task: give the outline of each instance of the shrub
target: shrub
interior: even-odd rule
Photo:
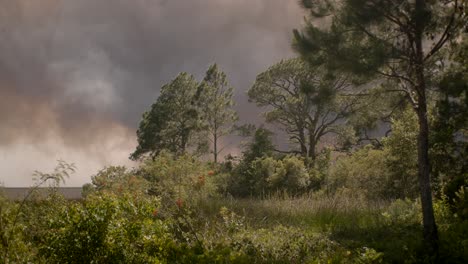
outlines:
[[[120,263],[140,263],[153,259],[145,251],[145,241],[150,237],[157,237],[162,234],[157,231],[165,228],[157,226],[159,222],[150,220],[154,209],[158,204],[158,199],[153,197],[133,196],[128,193],[118,197],[111,193],[101,193],[91,195],[81,203],[74,203],[56,213],[56,217],[50,217],[48,224],[48,232],[40,249],[41,255],[51,263],[101,263],[105,262]]]
[[[276,163],[277,166],[275,170],[275,173],[270,175],[267,180],[271,189],[274,191],[286,191],[291,194],[299,194],[307,191],[310,184],[310,176],[307,170],[303,161],[297,157],[293,156],[287,156],[281,160]]]
[[[123,166],[111,166],[105,168],[101,170],[95,175],[91,177],[92,182],[92,186],[84,184],[83,191],[86,196],[95,191],[119,193],[126,192],[131,192],[142,193],[146,191],[148,187],[148,184],[146,180],[139,176],[137,176],[135,172],[130,170]]]
[[[217,196],[217,187],[215,184],[218,176],[215,171],[206,164],[189,155],[177,156],[164,152],[153,159],[149,159],[145,160],[136,173],[148,181],[148,194],[155,195],[161,197],[163,207],[172,206],[177,199],[181,199],[185,201],[197,199],[205,199]]]
[[[345,187],[351,189],[356,192],[362,192],[367,198],[376,199],[387,197],[390,174],[386,166],[385,154],[383,151],[374,149],[370,146],[367,146],[359,150],[348,156],[339,158],[336,163],[331,169],[330,175],[327,181],[327,187],[329,191],[334,192],[339,189]]]

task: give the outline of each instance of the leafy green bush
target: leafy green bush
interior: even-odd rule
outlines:
[[[126,193],[121,197],[111,193],[100,193],[88,196],[82,203],[74,203],[69,206],[65,207],[49,220],[47,229],[49,230],[40,249],[40,254],[51,263],[101,263],[105,262],[120,263],[141,263],[154,258],[145,254],[145,240],[149,237],[156,237],[163,233],[157,231],[165,228],[157,225],[159,222],[151,220],[153,212],[158,205],[158,199],[154,197],[139,196]]]
[[[162,201],[162,206],[172,206],[176,200],[184,200],[204,199],[217,196],[216,178],[218,177],[216,170],[195,158],[189,155],[175,156],[167,152],[163,152],[153,159],[146,159],[137,171],[136,174],[144,178],[149,183],[148,192],[149,194],[161,197]]]
[[[327,180],[327,187],[329,191],[334,192],[339,189],[345,187],[357,192],[364,194],[367,198],[374,199],[379,199],[388,197],[390,172],[386,166],[386,159],[384,151],[374,149],[370,146],[366,146],[349,156],[339,158],[336,163],[331,169],[329,178]]]
[[[389,197],[402,199],[407,198],[416,198],[419,194],[418,174],[417,155],[417,138],[419,131],[417,119],[413,109],[408,108],[396,118],[392,119],[392,129],[391,134],[382,141],[384,146],[383,150],[385,158],[385,165],[389,172],[389,176],[387,185]]]
[[[28,239],[28,235],[26,231],[27,225],[20,221],[16,221],[18,212],[20,205],[16,203],[11,203],[7,198],[0,194],[0,251],[1,256],[0,263],[25,263],[32,262],[35,258],[36,248],[31,248],[31,244]]]
[[[462,186],[456,194],[456,196],[454,200],[454,206],[457,216],[464,220],[468,220],[468,187]]]
[[[397,199],[414,198],[418,197],[419,189],[417,171],[417,148],[416,144],[417,140],[418,130],[415,114],[413,110],[408,108],[399,115],[398,118],[392,119],[392,131],[390,135],[382,139],[382,148],[377,150],[374,146],[368,145],[360,149],[345,157],[339,157],[336,163],[331,169],[330,176],[328,180],[329,189],[333,191],[341,187],[346,187],[360,192],[364,192],[367,197],[373,199]]]
[[[413,224],[420,224],[422,221],[422,214],[420,209],[421,207],[420,203],[407,199],[403,200],[397,199],[389,205],[384,213],[382,213],[386,220],[388,225],[401,225],[401,226]]]
[[[95,175],[91,177],[92,182],[92,186],[83,187],[86,196],[94,191],[102,192],[104,191],[117,193],[128,192],[134,192],[141,193],[146,191],[148,187],[148,184],[146,180],[136,175],[135,171],[128,170],[125,166],[111,166],[105,168],[101,170]]]
[[[232,245],[236,249],[252,257],[258,263],[312,263],[326,261],[332,262],[334,260],[345,258],[347,254],[346,250],[336,243],[330,240],[325,236],[306,233],[302,230],[297,228],[283,226],[279,225],[271,229],[259,229],[254,232],[251,230],[246,230],[237,234],[233,239]]]
[[[42,228],[44,222],[48,220],[48,215],[43,213],[51,213],[63,206],[63,201],[57,193],[57,189],[61,183],[64,183],[66,178],[75,171],[75,166],[62,160],[58,160],[58,164],[52,172],[46,173],[35,171],[33,175],[34,184],[27,192],[22,200],[16,202],[7,200],[7,198],[0,194],[0,247],[2,254],[1,263],[28,263],[34,260],[39,261],[36,257],[37,249],[31,245],[38,240],[43,232]],[[38,193],[38,188],[46,184],[50,185],[49,186],[46,199],[44,203],[38,203],[36,199],[43,199],[44,193]],[[53,199],[58,197],[60,199]]]
[[[269,190],[274,192],[279,191],[285,191],[292,194],[297,194],[306,191],[310,184],[310,176],[303,161],[299,158],[294,156],[288,156],[280,160],[276,160],[270,157],[255,160],[252,164],[252,169],[256,184],[257,184],[257,193],[263,188],[267,187]]]
[[[94,186],[82,201],[67,201],[56,192],[56,184],[51,185],[47,197],[31,195],[26,202],[15,202],[0,198],[0,247],[2,255],[1,263],[238,263],[420,263],[428,260],[422,243],[420,202],[408,199],[389,201],[376,198],[384,192],[381,186],[371,185],[378,190],[374,193],[364,187],[359,177],[371,181],[376,169],[364,166],[359,160],[380,160],[382,152],[369,147],[338,161],[332,175],[338,176],[348,170],[341,180],[345,183],[332,192],[324,190],[297,195],[298,190],[310,190],[313,176],[300,158],[287,156],[280,159],[264,157],[253,160],[250,173],[266,184],[265,191],[272,192],[260,199],[254,198],[238,200],[217,195],[217,186],[230,171],[212,167],[188,156],[174,157],[167,154],[147,161],[136,171],[130,171],[122,167],[108,167],[93,177]],[[434,207],[440,234],[442,260],[451,263],[465,263],[468,258],[468,224],[464,214],[466,207],[466,190],[462,190],[452,204],[445,200],[435,200]],[[45,180],[53,174],[41,174]]]

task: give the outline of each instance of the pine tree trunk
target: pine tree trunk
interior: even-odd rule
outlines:
[[[424,0],[416,0],[415,5],[415,28],[414,37],[415,51],[413,63],[414,74],[416,79],[415,86],[417,97],[417,103],[415,109],[417,113],[419,126],[418,143],[418,171],[422,211],[423,215],[423,227],[424,239],[428,248],[429,254],[437,259],[438,257],[439,242],[437,228],[434,215],[432,196],[432,192],[430,182],[429,140],[429,129],[427,113],[426,82],[424,72],[424,52],[422,42],[424,29],[427,25],[425,20],[426,4]]]
[[[303,131],[300,131],[299,138],[300,136],[300,143],[299,141],[301,151],[301,155],[305,158],[307,158],[308,154],[308,152],[307,147],[305,143],[306,141],[305,136]]]
[[[417,111],[419,124],[418,147],[418,160],[419,180],[421,201],[423,217],[424,238],[429,248],[431,255],[437,255],[438,249],[438,239],[437,226],[435,220],[433,208],[432,193],[430,183],[430,173],[429,150],[429,131],[425,98],[419,98]]]
[[[312,168],[315,166],[316,158],[316,153],[317,141],[313,134],[314,130],[310,130],[309,133],[309,151],[308,155],[310,159],[309,163],[309,167]]]
[[[218,163],[218,156],[217,141],[218,140],[217,133],[214,134],[213,145],[214,143],[213,147],[214,161],[215,164]]]
[[[417,32],[415,41],[416,47],[415,65],[414,70],[416,81],[417,104],[415,108],[418,118],[419,127],[418,142],[418,174],[420,189],[421,202],[423,217],[423,225],[424,239],[428,247],[429,253],[431,256],[438,257],[438,244],[439,242],[433,207],[432,194],[430,179],[429,143],[429,129],[427,113],[426,82],[425,83],[422,40],[422,36],[420,32]]]
[[[313,162],[315,161],[316,157],[316,143],[315,141],[311,141],[309,144],[309,158],[311,158]]]

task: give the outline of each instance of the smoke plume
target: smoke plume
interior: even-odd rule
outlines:
[[[216,62],[225,71],[236,90],[235,97],[241,120],[252,123],[258,120],[259,110],[247,103],[246,92],[259,72],[281,59],[293,56],[290,46],[291,30],[300,26],[303,15],[296,1],[277,0],[93,0],[0,0],[0,180],[7,186],[29,186],[31,172],[35,170],[51,170],[57,158],[76,163],[79,172],[67,184],[79,185],[89,181],[89,176],[105,165],[114,164],[132,164],[126,159],[135,146],[135,131],[142,113],[157,99],[160,87],[182,71],[192,73],[200,80],[210,64]]]

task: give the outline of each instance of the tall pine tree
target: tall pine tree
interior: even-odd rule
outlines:
[[[150,110],[144,113],[137,132],[138,145],[135,151],[130,157],[132,159],[137,159],[147,154],[153,157],[158,155],[161,151],[165,150],[178,155],[186,152],[187,148],[194,133],[200,130],[200,125],[199,112],[194,101],[198,85],[193,76],[183,72],[178,75],[175,79],[161,88],[161,93],[156,102],[152,105]]]
[[[423,216],[424,237],[431,254],[436,255],[438,248],[438,234],[434,215],[430,182],[428,103],[428,94],[432,79],[446,59],[443,52],[451,42],[455,42],[466,27],[466,4],[464,0],[427,1],[421,0],[406,1],[374,0],[345,0],[341,1],[327,0],[301,0],[303,6],[310,11],[310,19],[302,31],[295,31],[295,49],[312,63],[324,64],[335,70],[341,70],[372,79],[387,80],[386,92],[395,92],[404,94],[413,107],[418,119],[419,132],[418,139],[418,163],[420,192]]]
[[[229,86],[225,73],[220,70],[216,64],[214,64],[209,67],[203,80],[199,86],[197,92],[197,103],[200,109],[201,117],[205,123],[205,128],[209,135],[208,138],[212,144],[212,148],[213,159],[216,164],[218,161],[218,155],[225,149],[220,146],[220,139],[229,134],[238,118],[236,111],[233,109],[234,103],[232,98],[233,94],[233,87]]]

